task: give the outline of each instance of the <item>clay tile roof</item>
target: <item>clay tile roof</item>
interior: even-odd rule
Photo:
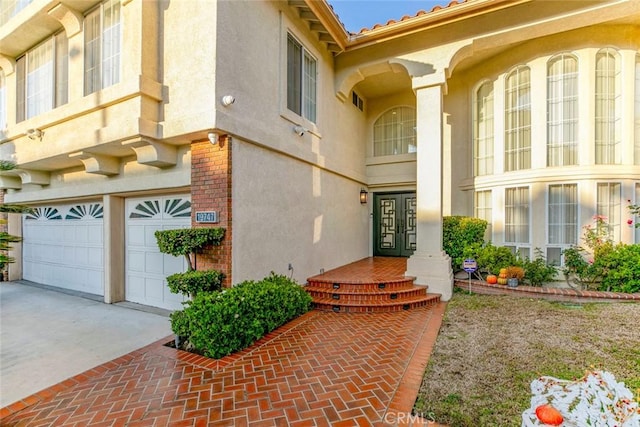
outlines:
[[[386,24],[381,24],[377,23],[370,28],[363,28],[356,34],[363,34],[377,29],[382,28],[396,24],[400,22],[404,22],[427,14],[436,12],[444,9],[448,9],[467,2],[469,0],[452,0],[448,5],[444,6],[435,6],[428,12],[423,10],[419,10],[415,15],[411,16],[405,15],[399,20],[390,19]]]

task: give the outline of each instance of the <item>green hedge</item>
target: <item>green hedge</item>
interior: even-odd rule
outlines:
[[[167,277],[167,283],[170,291],[174,293],[192,297],[201,292],[213,292],[222,289],[222,282],[225,276],[223,273],[215,270],[206,270],[204,271],[189,271],[181,273],[176,273]]]
[[[622,244],[617,244],[613,250],[602,255],[602,259],[597,260],[604,270],[602,281],[600,285],[600,290],[627,293],[635,293],[640,292],[640,244],[634,244],[630,245]]]
[[[171,318],[173,332],[185,338],[194,349],[208,357],[220,358],[247,347],[271,331],[309,310],[311,306],[311,297],[300,285],[284,276],[273,274],[260,281],[247,281],[219,292],[197,294],[193,300],[185,303],[186,307],[183,311],[174,312]]]
[[[454,272],[462,269],[462,265],[465,258],[464,252],[465,248],[473,245],[482,245],[484,241],[484,236],[487,225],[487,221],[477,218],[461,216],[445,216],[443,219],[443,249],[451,257],[452,268]]]

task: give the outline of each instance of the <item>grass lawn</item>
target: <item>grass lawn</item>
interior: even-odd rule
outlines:
[[[624,382],[637,399],[640,395],[640,303],[593,303],[580,305],[506,296],[471,295],[458,290],[448,304],[444,320],[426,371],[415,406],[415,412],[435,421],[453,426],[522,426],[521,413],[530,406],[530,382],[539,376],[546,375],[564,379],[580,379],[587,370],[595,368],[611,372],[619,382]]]

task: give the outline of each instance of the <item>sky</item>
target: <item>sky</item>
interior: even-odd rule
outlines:
[[[357,33],[363,28],[370,28],[377,23],[384,24],[390,19],[399,20],[405,15],[414,16],[420,10],[424,10],[428,12],[436,5],[445,6],[449,4],[452,0],[440,0],[436,1],[424,0],[328,0],[328,2],[333,8],[336,13],[349,32]]]

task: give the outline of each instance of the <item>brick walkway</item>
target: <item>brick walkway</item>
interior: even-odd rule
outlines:
[[[440,303],[434,307],[391,313],[349,314],[312,311],[276,331],[241,353],[216,361],[172,349],[162,345],[168,338],[102,365],[0,410],[0,425],[5,426],[263,426],[369,426],[398,425],[397,420],[406,420],[415,400],[424,369],[440,326],[445,305]]]

